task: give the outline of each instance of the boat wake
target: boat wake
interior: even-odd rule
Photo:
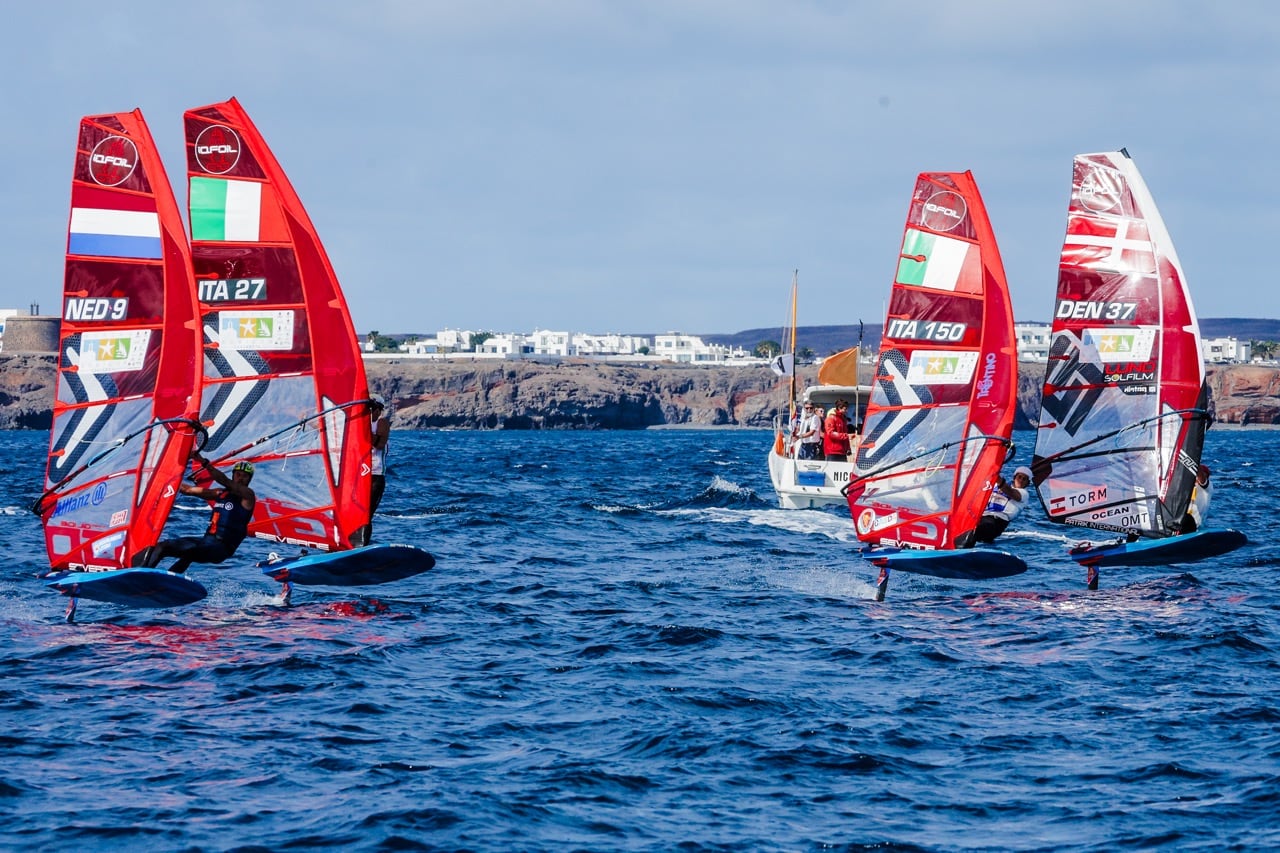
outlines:
[[[710,484],[691,498],[682,498],[655,504],[651,508],[660,511],[666,511],[690,508],[750,508],[772,506],[773,503],[762,498],[752,489],[718,476],[713,477]]]
[[[719,507],[684,507],[675,509],[661,510],[659,513],[676,516],[687,516],[699,521],[726,524],[746,524],[771,528],[808,536],[819,535],[834,541],[856,543],[857,539],[852,524],[849,519],[817,511],[804,511],[773,509],[742,509]]]

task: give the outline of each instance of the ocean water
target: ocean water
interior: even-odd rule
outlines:
[[[76,625],[63,622],[63,600],[33,578],[45,566],[39,521],[25,509],[38,492],[46,435],[0,432],[0,724],[0,844],[4,849],[211,850],[1255,850],[1280,848],[1280,596],[1273,539],[1280,432],[1211,430],[1204,458],[1216,472],[1212,524],[1243,529],[1252,544],[1228,556],[1196,565],[1103,570],[1101,590],[1089,592],[1064,547],[1080,536],[1048,523],[1034,504],[1001,541],[1032,564],[1026,575],[990,582],[946,581],[895,573],[886,602],[872,601],[876,571],[858,557],[847,512],[776,510],[764,460],[771,434],[745,430],[614,433],[393,432],[388,492],[376,522],[377,540],[421,544],[439,557],[435,570],[411,580],[365,589],[298,588],[291,608],[278,605],[278,586],[250,566],[269,546],[247,541],[234,565],[192,568],[210,597],[177,611],[129,610],[85,600]],[[206,512],[192,503],[175,513],[175,525],[200,525]],[[1020,461],[1028,458],[1032,435],[1017,434]]]

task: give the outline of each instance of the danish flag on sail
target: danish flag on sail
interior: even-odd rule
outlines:
[[[1100,219],[1097,215],[1072,213],[1069,217],[1066,235],[1061,255],[1061,266],[1132,273],[1155,274],[1155,250],[1151,242],[1146,222],[1121,217]]]

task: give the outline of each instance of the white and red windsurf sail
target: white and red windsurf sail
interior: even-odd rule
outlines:
[[[1130,155],[1124,150],[1075,157],[1067,229],[1061,255],[1052,339],[1043,393],[1033,469],[1037,489],[1051,521],[1159,538],[1175,534],[1188,505],[1210,415],[1198,324],[1182,269],[1153,199]]]
[[[367,381],[355,332],[339,283],[311,221],[279,163],[239,103],[233,100],[190,110],[184,114],[193,259],[204,330],[203,421],[209,433],[207,456],[219,466],[246,459],[256,466],[252,485],[259,498],[249,533],[262,538],[325,550],[350,549],[369,516],[371,442]]]
[[[1011,302],[995,236],[972,174],[966,173],[920,173],[912,198],[885,322],[875,379],[855,460],[857,478],[845,489],[858,538],[867,543],[906,548],[951,549],[960,546],[978,523],[1008,449],[1015,409],[1017,361]]]
[[[137,553],[156,542],[171,509],[199,425],[200,335],[188,243],[179,208],[142,113],[138,110],[81,119],[72,183],[53,419],[44,493],[34,507],[43,521],[51,569],[103,569],[129,567]]]

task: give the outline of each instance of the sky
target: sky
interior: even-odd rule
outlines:
[[[1280,213],[1266,195],[1280,180],[1280,7],[1270,0],[1209,3],[1167,0],[1045,2],[853,0],[457,0],[227,0],[213,5],[157,0],[7,4],[0,53],[10,125],[10,167],[0,175],[0,307],[58,312],[76,134],[80,116],[142,108],[182,206],[186,195],[181,121],[183,110],[236,97],[262,132],[306,206],[342,283],[358,332],[421,333],[442,329],[714,334],[787,325],[792,272],[798,270],[800,326],[882,322],[915,176],[922,171],[973,171],[997,235],[1018,321],[1050,321],[1074,154],[1127,148],[1142,172],[1170,231],[1201,317],[1280,318],[1280,290],[1263,249],[1280,230]]]

